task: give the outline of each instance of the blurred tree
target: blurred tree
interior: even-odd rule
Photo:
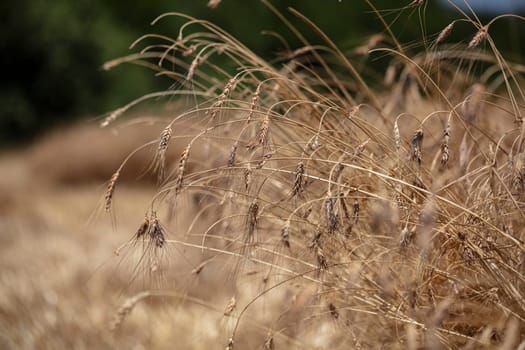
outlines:
[[[235,36],[258,54],[270,59],[286,47],[272,35],[261,35],[262,30],[268,30],[281,34],[293,47],[299,45],[297,40],[281,21],[261,1],[225,0],[214,10],[206,7],[208,0],[191,1],[155,0],[133,4],[123,1],[81,0],[74,1],[62,0],[3,0],[0,4],[0,63],[4,71],[0,86],[0,144],[7,144],[33,136],[42,130],[63,121],[84,115],[97,115],[117,107],[147,92],[157,89],[166,89],[171,82],[154,76],[146,69],[127,65],[105,73],[100,68],[105,61],[127,54],[130,43],[142,34],[154,32],[175,36],[182,21],[172,18],[164,20],[154,28],[149,27],[151,20],[161,13],[175,11],[210,20]],[[384,29],[365,1],[347,0],[274,0],[274,5],[291,20],[306,37],[316,43],[322,42],[309,27],[286,12],[288,6],[295,7],[321,27],[337,43],[343,47],[351,47],[366,40],[366,36]],[[456,16],[432,2],[418,9],[412,8],[401,11],[402,3],[396,2],[397,9],[387,10],[393,7],[391,0],[374,0],[373,2],[393,27],[402,42],[421,42],[424,36],[438,32]],[[463,25],[453,33],[464,42],[474,31],[471,26]],[[503,47],[508,46],[508,26],[502,25],[501,31],[506,37],[501,42]],[[522,35],[515,29],[514,47],[518,46]],[[421,20],[426,31],[422,33]]]
[[[145,92],[153,87],[149,72],[131,70],[116,79],[99,68],[105,60],[122,54],[136,35],[118,26],[110,16],[103,2],[97,3],[87,0],[78,0],[74,2],[63,0],[48,1],[42,0],[4,0],[0,5],[0,18],[3,28],[0,32],[0,64],[4,69],[3,78],[0,84],[0,102],[2,106],[0,118],[0,143],[6,144],[20,139],[29,137],[63,119],[69,119],[86,114],[101,113],[116,101],[121,102]]]

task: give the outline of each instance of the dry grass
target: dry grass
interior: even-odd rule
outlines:
[[[0,303],[0,349],[45,349],[170,348],[175,343],[191,348],[206,349],[212,344],[222,340],[219,331],[223,316],[222,303],[226,303],[232,292],[227,289],[210,294],[205,290],[200,292],[191,287],[200,279],[206,279],[208,287],[218,289],[219,282],[214,276],[214,267],[201,266],[190,264],[193,254],[186,254],[188,261],[170,260],[170,266],[181,271],[164,277],[176,277],[183,287],[183,291],[172,291],[168,298],[159,298],[154,291],[137,292],[145,286],[153,286],[157,279],[133,268],[143,256],[124,246],[118,256],[114,254],[124,241],[128,241],[144,219],[143,203],[155,194],[155,176],[146,176],[139,179],[129,173],[119,179],[112,216],[117,218],[116,227],[110,216],[105,220],[103,211],[96,211],[97,205],[104,205],[104,188],[99,177],[100,172],[107,177],[136,145],[156,136],[163,128],[144,129],[140,139],[138,133],[123,130],[120,137],[102,132],[95,126],[80,126],[58,131],[28,148],[0,157],[0,237],[1,241],[0,262],[2,273],[0,277],[0,290],[3,297]],[[194,202],[187,202],[184,208],[187,218],[177,221],[180,227],[186,230],[198,208]],[[130,164],[137,173],[142,173],[151,163],[151,155],[146,155]],[[108,167],[81,173],[74,165],[80,159],[92,166],[108,163]],[[160,223],[153,220],[147,235],[161,243]],[[92,147],[75,148],[78,140],[88,134]],[[56,167],[57,159],[69,160],[72,166],[68,167],[63,163]],[[123,151],[119,160],[108,149]],[[174,144],[172,158],[183,148]],[[195,228],[203,231],[204,225],[194,223]],[[132,143],[129,138],[130,134],[137,137]],[[145,247],[141,241],[137,249]],[[60,132],[61,140],[55,137]],[[183,300],[194,300],[191,304]]]
[[[473,36],[462,43],[444,45],[453,25],[436,34],[427,49],[417,53],[399,43],[393,34],[366,42],[366,56],[387,55],[392,61],[385,73],[389,90],[378,88],[382,82],[367,81],[352,62],[364,55],[362,48],[346,56],[320,29],[293,9],[291,15],[306,23],[326,44],[311,45],[282,14],[277,13],[304,44],[277,63],[271,65],[213,24],[174,13],[161,16],[154,23],[178,16],[188,20],[175,38],[150,34],[136,41],[135,48],[144,43],[141,53],[108,63],[107,67],[134,60],[176,80],[180,89],[148,95],[130,104],[165,95],[186,95],[194,105],[161,122],[155,138],[138,150],[151,150],[150,167],[161,182],[153,196],[129,203],[138,213],[120,213],[120,204],[107,199],[119,198],[121,176],[136,152],[110,171],[105,205],[121,224],[117,232],[128,231],[117,251],[118,268],[107,275],[128,282],[117,284],[124,299],[114,309],[110,346],[126,346],[133,339],[148,339],[147,347],[165,347],[174,336],[183,337],[176,344],[193,348],[340,349],[512,349],[525,346],[525,228],[525,171],[523,66],[505,59],[490,36],[491,22],[482,24],[462,13],[460,20],[473,26]],[[215,54],[230,58],[237,68],[231,73],[214,64]],[[126,106],[102,121],[102,126],[111,127],[125,116]],[[105,233],[96,242],[106,248],[111,241]],[[110,284],[101,288],[109,294],[117,288]],[[414,1],[409,7],[425,6],[425,1]],[[173,64],[182,69],[182,73],[172,72]],[[119,332],[129,335],[119,341]],[[196,312],[187,319],[184,312]]]

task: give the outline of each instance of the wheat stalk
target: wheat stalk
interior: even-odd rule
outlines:
[[[437,44],[439,44],[443,42],[449,37],[452,32],[453,28],[455,22],[452,22],[444,28],[439,34],[435,42]]]
[[[118,310],[112,322],[111,321],[110,329],[114,331],[118,329],[137,304],[137,303],[151,295],[150,291],[144,291],[146,292],[141,292],[127,299],[121,306]]]
[[[120,175],[120,169],[118,169],[112,176],[108,183],[104,199],[105,206],[104,207],[106,212],[108,212],[111,210],[112,202],[114,194],[116,183]]]
[[[488,36],[488,27],[484,26],[480,28],[476,34],[471,40],[468,45],[468,48],[472,49],[478,47],[481,43],[485,41]]]

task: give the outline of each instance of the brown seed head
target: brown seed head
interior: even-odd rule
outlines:
[[[208,5],[207,3],[207,7],[212,8],[210,9],[214,9],[220,4],[221,0],[209,0]]]
[[[449,37],[452,31],[454,24],[454,22],[452,22],[443,29],[438,36],[436,40],[436,44],[440,44],[441,43]]]
[[[316,254],[317,258],[318,266],[320,270],[326,270],[328,267],[328,263],[325,255],[324,254],[323,250],[317,244]]]
[[[441,168],[439,169],[443,170],[446,166],[450,157],[450,150],[449,145],[450,135],[450,131],[451,115],[449,115],[446,126],[443,133],[443,138],[441,146],[441,156],[440,160]]]
[[[308,220],[308,218],[312,212],[313,208],[314,207],[310,205],[304,212],[302,216],[302,218],[306,220],[307,218]]]
[[[398,120],[396,119],[394,123],[394,137],[396,149],[397,150],[399,151],[401,146],[401,139],[400,132],[398,124]]]
[[[149,219],[146,215],[144,219],[144,220],[140,226],[135,234],[134,239],[137,240],[144,238],[148,230],[150,223]]]
[[[166,241],[165,234],[165,232],[157,217],[155,213],[152,213],[151,219],[150,220],[151,224],[149,227],[148,231],[148,235],[150,239],[155,245],[158,248],[162,248],[164,245]]]
[[[247,192],[250,187],[252,180],[252,170],[250,166],[247,167],[249,168],[245,168],[243,172],[244,181],[245,189]]]
[[[468,48],[475,48],[477,47],[487,38],[488,34],[488,28],[485,26],[484,26],[480,28],[476,34],[469,43],[468,46]]]
[[[406,226],[401,232],[400,242],[400,246],[402,247],[406,247],[413,241],[415,234],[415,229],[411,230],[409,230]]]
[[[234,340],[232,337],[228,339],[228,342],[226,347],[225,350],[233,350],[234,344]]]
[[[107,126],[115,120],[126,111],[126,110],[125,106],[114,111],[105,118],[100,125],[102,128]]]
[[[314,151],[317,150],[320,146],[321,148],[321,142],[320,144],[318,135],[315,135],[308,143],[306,147],[306,148],[312,150],[310,151]]]
[[[112,176],[108,184],[105,195],[105,211],[108,212],[112,209],[111,208],[112,200],[116,184],[117,181],[120,174],[120,170],[119,168]]]
[[[200,55],[197,55],[193,60],[191,64],[186,75],[186,81],[190,81],[192,80],[195,73],[195,71],[197,67],[203,60]],[[188,52],[188,55],[192,53]]]
[[[121,306],[118,310],[111,324],[110,329],[113,331],[117,330],[125,319],[131,312],[137,303],[143,299],[151,295],[150,292],[141,292],[132,297],[127,299]]]
[[[359,219],[360,205],[358,200],[356,198],[353,205],[353,210],[352,215],[353,223],[356,224],[358,223]]]
[[[343,166],[342,162],[338,162],[334,167],[331,181],[336,182],[338,182],[343,170],[344,170],[344,164]]]
[[[162,132],[159,139],[159,143],[155,160],[155,170],[158,174],[158,178],[159,184],[163,180],[165,171],[165,165],[166,153],[172,134],[172,128],[168,125]]]
[[[283,243],[286,247],[290,249],[289,233],[290,227],[290,223],[291,222],[287,221],[281,232],[281,239]]]
[[[335,212],[335,208],[336,198],[334,197],[329,193],[324,203],[326,222],[327,228],[329,232],[334,232],[337,228],[339,223],[338,220],[337,216]]]
[[[249,123],[252,119],[256,109],[260,96],[261,84],[259,84],[256,89],[251,101],[250,107],[250,111],[247,119],[247,123]]]
[[[336,307],[333,303],[329,303],[328,308],[329,306],[329,310],[333,318],[334,317],[336,320],[339,316],[339,312],[338,312]]]
[[[234,86],[236,82],[236,78],[234,75],[228,82],[225,86],[221,94],[218,96],[217,100],[213,105],[211,109],[210,117],[212,120],[215,119],[223,105],[225,101],[228,97],[233,89]]]
[[[158,152],[165,152],[167,148],[172,135],[172,130],[170,125],[168,125],[162,132],[160,136],[159,141]]]
[[[300,161],[297,166],[294,175],[294,183],[292,189],[292,194],[291,196],[293,197],[302,193],[304,184],[304,173],[305,175],[304,162]]]
[[[360,157],[363,152],[364,151],[367,144],[369,143],[370,139],[367,139],[356,147],[352,156],[352,161],[354,161],[359,157]]]
[[[264,344],[264,350],[273,350],[275,349],[274,340],[273,332],[269,331],[266,336]]]
[[[514,195],[518,196],[525,193],[525,152],[522,152],[516,156],[512,161],[510,166],[511,172],[511,190]]]
[[[229,158],[228,156],[228,161],[227,166],[229,167],[233,167],[235,164],[237,151],[238,145],[238,141],[235,141],[231,148]]]
[[[257,136],[256,139],[249,143],[246,147],[249,151],[253,151],[254,149],[260,145],[264,145],[263,146],[267,145],[268,141],[268,134],[270,118],[269,119],[269,114],[266,114],[265,118],[263,120]]]
[[[190,149],[191,147],[191,143],[189,143],[181,155],[180,162],[179,160],[178,175],[176,180],[175,189],[175,195],[178,195],[182,189],[184,174],[186,163],[189,156]]]
[[[192,270],[191,273],[197,275],[201,273],[205,266],[209,261],[210,260],[205,260],[207,261],[204,261]]]
[[[248,209],[247,224],[248,227],[247,232],[247,239],[250,243],[252,241],[256,227],[258,219],[259,206],[256,200],[254,200],[250,205]]]
[[[422,129],[418,129],[414,134],[411,141],[411,159],[412,161],[416,161],[418,165],[421,165],[422,159],[422,153],[421,148],[424,135]]]
[[[233,295],[229,302],[225,308],[224,312],[224,316],[229,317],[232,313],[236,307],[236,299]]]

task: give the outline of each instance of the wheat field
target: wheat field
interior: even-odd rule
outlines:
[[[525,349],[525,122],[524,65],[505,57],[491,37],[491,26],[505,16],[481,24],[475,15],[458,10],[458,18],[437,33],[429,33],[417,47],[400,43],[382,16],[371,4],[371,15],[385,22],[385,31],[364,39],[362,45],[343,51],[311,20],[292,9],[286,14],[274,11],[302,43],[269,63],[213,23],[176,13],[163,14],[153,22],[153,31],[132,44],[133,54],[105,63],[106,70],[127,62],[144,66],[157,74],[174,78],[171,89],[146,95],[88,125],[58,131],[29,148],[2,156],[0,181],[2,248],[1,348],[262,349]],[[176,17],[186,21],[178,33],[155,33],[155,24]],[[473,35],[459,42],[447,42],[457,25],[470,25]],[[304,23],[324,44],[310,44],[290,19]],[[385,70],[375,71],[363,63],[376,57],[388,60]],[[398,13],[421,10],[426,2],[416,0]],[[152,100],[163,108],[154,112],[138,107]]]

